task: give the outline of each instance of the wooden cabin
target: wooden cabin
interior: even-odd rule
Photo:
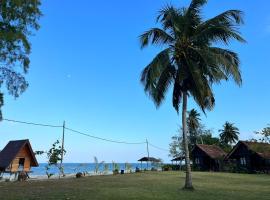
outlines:
[[[32,166],[33,167],[37,167],[38,165],[35,155],[30,144],[29,140],[18,140],[14,141],[10,141],[0,153],[0,172],[3,173],[9,173],[26,172],[26,173],[30,172]]]
[[[225,158],[225,161],[227,161],[235,165],[237,171],[246,171],[250,173],[257,172],[261,172],[270,173],[270,144],[266,143],[257,142],[239,141],[231,151]]]
[[[210,145],[196,144],[191,153],[192,157],[193,164],[193,168],[196,170],[205,171],[221,171],[222,163],[223,160],[226,155],[226,153],[219,147],[215,145]]]

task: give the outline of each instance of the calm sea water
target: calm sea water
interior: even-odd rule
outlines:
[[[65,174],[74,174],[78,172],[87,172],[91,173],[94,172],[95,168],[95,164],[93,163],[63,163],[64,169]],[[39,167],[35,167],[31,168],[32,173],[30,174],[36,176],[46,175],[46,171],[45,167],[48,165],[45,163],[41,163],[40,162]],[[147,164],[145,163],[144,162],[141,167],[141,164],[142,163],[130,163],[132,171],[135,171],[136,167],[140,168],[145,169],[147,168]],[[49,171],[51,173],[56,174],[59,172],[57,168],[52,166],[51,167]],[[120,170],[125,170],[125,164],[123,163],[117,163],[119,166]],[[104,171],[104,165],[100,165],[99,170],[100,172]],[[112,163],[108,163],[109,165],[109,171],[111,172],[113,167]],[[149,164],[149,169],[152,167],[150,163]]]

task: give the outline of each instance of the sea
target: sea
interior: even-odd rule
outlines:
[[[66,175],[71,174],[75,174],[79,172],[81,172],[94,173],[96,165],[95,163],[63,163],[64,172]],[[46,169],[47,163],[39,163],[39,166],[37,167],[32,167],[31,170],[31,175],[34,176],[42,176],[46,175]],[[147,163],[129,163],[131,167],[131,170],[134,171],[137,167],[140,169],[147,169]],[[50,169],[47,171],[50,173],[56,175],[59,173],[59,169],[55,166],[50,166]],[[105,169],[105,165],[100,163],[98,173],[103,173]],[[119,165],[119,170],[125,170],[125,163],[117,163],[118,167]],[[113,168],[113,164],[111,163],[105,163],[108,164],[108,171],[111,172],[112,172]],[[152,167],[151,162],[150,164],[149,162],[148,169],[151,169]]]

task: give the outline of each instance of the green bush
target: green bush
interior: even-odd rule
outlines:
[[[162,165],[162,171],[179,171],[180,169],[180,165],[166,164],[164,165]]]

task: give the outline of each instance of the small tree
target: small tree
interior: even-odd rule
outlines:
[[[119,164],[115,163],[117,162],[112,161],[112,168],[113,174],[119,174],[119,170],[120,170]]]
[[[192,134],[188,131],[188,136],[187,141],[188,139],[189,150],[191,151],[196,144],[210,144],[208,145],[214,144],[218,144],[219,146],[219,138],[216,138],[212,137],[212,132],[210,129],[206,129],[204,125],[200,123],[198,123],[198,125],[196,128],[196,135]],[[176,134],[172,138],[171,137],[172,141],[169,145],[169,156],[173,158],[179,157],[180,156],[184,156],[184,152],[183,137],[182,138],[181,134]],[[178,131],[178,132],[182,132],[182,128],[180,127]],[[196,137],[196,140],[193,138]]]
[[[59,141],[58,139],[52,146],[47,153],[48,163],[46,167],[45,167],[48,178],[53,175],[49,172],[49,171],[52,165],[58,168],[59,172],[59,179],[61,176],[65,176],[64,172],[64,168],[62,164],[61,166],[60,160],[61,161],[62,148]],[[66,152],[64,148],[63,150],[63,154],[67,153]]]
[[[202,135],[201,133],[201,138],[203,142],[203,144],[210,145],[220,145],[220,139],[217,137],[213,137],[212,131],[210,130],[205,130],[204,130]]]
[[[258,140],[262,142],[270,143],[270,125],[268,125],[268,126],[264,128],[260,131],[254,132],[257,134],[261,136],[262,137]]]
[[[184,150],[183,145],[180,145],[183,143],[182,136],[181,138],[180,134],[177,134],[173,136],[172,135],[171,140],[172,140],[170,144],[169,145],[169,156],[173,158],[175,158],[183,155]]]
[[[104,174],[108,174],[109,170],[109,164],[108,163],[104,163],[104,168],[103,172]]]
[[[96,156],[94,156],[95,172],[97,175],[102,164],[103,166],[104,162],[105,161],[103,161],[99,163],[99,162]]]

